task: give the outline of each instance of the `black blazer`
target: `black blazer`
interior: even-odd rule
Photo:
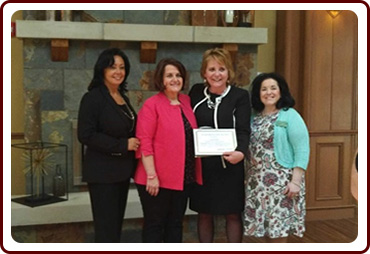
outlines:
[[[122,111],[110,95],[107,86],[103,85],[88,92],[82,97],[78,114],[78,139],[85,147],[85,153],[83,159],[82,181],[94,183],[112,183],[127,180],[133,173],[136,166],[135,153],[132,151],[128,151],[128,139],[134,136],[135,128],[132,129],[132,122]],[[135,115],[135,123],[136,121],[136,115],[126,95],[121,93],[130,108]]]
[[[250,131],[251,106],[249,94],[247,90],[237,87],[232,85],[228,94],[223,98],[218,110],[217,119],[219,128],[236,128],[237,142],[238,144],[236,150],[241,151],[247,158],[248,154],[249,141],[251,129]],[[214,111],[210,111],[207,105],[207,101],[205,101],[199,105],[194,113],[197,119],[198,127],[208,126],[214,128],[215,128],[214,117]],[[189,93],[191,100],[192,108],[205,98],[204,91],[205,85],[202,83],[193,85]]]

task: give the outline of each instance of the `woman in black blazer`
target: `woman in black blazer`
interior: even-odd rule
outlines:
[[[78,116],[78,139],[86,148],[83,161],[82,181],[87,182],[91,201],[95,233],[95,242],[120,242],[121,229],[126,205],[130,179],[136,166],[135,152],[140,144],[135,135],[136,114],[129,102],[129,98],[125,95],[126,89],[126,80],[129,74],[130,66],[128,58],[119,48],[106,49],[101,53],[94,67],[94,76],[88,88],[88,92],[83,97],[81,101]]]

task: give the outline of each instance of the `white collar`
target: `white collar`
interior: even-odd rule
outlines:
[[[207,99],[207,104],[209,108],[215,107],[215,104],[217,105],[221,103],[222,99],[228,94],[231,88],[230,84],[223,92],[221,95],[215,98],[215,103],[210,100],[212,99],[211,98],[209,93],[207,93],[207,91],[209,87],[205,87],[203,92]]]

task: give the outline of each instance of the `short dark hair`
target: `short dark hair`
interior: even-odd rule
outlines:
[[[156,67],[154,74],[154,84],[157,90],[162,91],[166,90],[165,89],[163,82],[163,77],[166,65],[172,65],[174,66],[178,69],[183,80],[183,84],[182,89],[183,91],[186,81],[186,70],[183,64],[179,61],[173,58],[165,58],[161,60],[160,60]]]
[[[288,85],[285,79],[280,75],[276,73],[262,73],[257,76],[252,82],[252,87],[251,98],[252,108],[258,112],[261,112],[264,108],[265,107],[260,98],[260,91],[262,82],[267,79],[271,79],[275,80],[278,84],[280,91],[281,97],[277,103],[276,107],[278,108],[276,109],[288,108],[292,107],[295,105],[295,101],[290,92],[289,89]]]
[[[113,65],[115,61],[113,56],[121,56],[125,64],[125,77],[119,87],[120,90],[127,91],[126,85],[126,81],[129,75],[130,71],[130,64],[129,60],[127,56],[124,52],[117,48],[110,48],[105,50],[100,54],[94,67],[94,75],[92,80],[88,88],[89,91],[104,84],[104,70],[108,67]]]

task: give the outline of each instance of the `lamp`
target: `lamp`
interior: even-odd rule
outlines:
[[[333,19],[337,17],[342,11],[343,10],[327,10],[328,13]]]

